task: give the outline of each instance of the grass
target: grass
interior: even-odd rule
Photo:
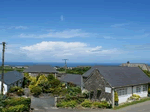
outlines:
[[[125,103],[125,104],[119,106],[115,106],[114,109],[115,110],[126,107],[132,105],[140,103],[147,101],[149,101],[150,100],[150,96],[149,98],[144,98],[138,101],[134,101],[129,103]]]

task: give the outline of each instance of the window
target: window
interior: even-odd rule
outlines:
[[[147,91],[147,85],[143,85],[143,91]]]
[[[97,90],[97,98],[98,100],[101,94],[101,90]]]
[[[137,92],[141,92],[141,87],[139,86],[136,87],[136,92],[139,93]]]
[[[92,99],[94,94],[94,91],[91,91],[90,94],[90,99]]]
[[[122,88],[117,90],[118,96],[126,95],[127,93],[127,88]]]

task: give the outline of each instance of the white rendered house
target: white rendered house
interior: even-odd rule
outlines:
[[[11,71],[4,74],[4,82],[3,87],[4,85],[3,94],[6,94],[9,90],[10,87],[15,86],[20,86],[21,87],[23,83],[24,78],[23,73],[21,73],[17,71]],[[2,83],[0,79],[0,94],[1,92],[1,83]],[[1,80],[1,76],[0,74],[0,78]]]

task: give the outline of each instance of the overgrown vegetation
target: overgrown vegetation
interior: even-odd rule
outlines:
[[[16,86],[14,86],[9,89],[9,93],[14,93],[20,96],[23,95],[24,95],[24,91],[23,88]]]
[[[73,74],[81,74],[82,75],[83,74],[91,68],[92,67],[78,67],[80,68],[67,69],[66,69],[66,73]],[[58,68],[57,71],[62,71],[60,72],[65,71],[65,69],[63,68]]]
[[[0,108],[1,106],[0,111],[3,112],[23,112],[24,111],[29,112],[31,101],[31,99],[29,98],[25,98],[21,97],[17,98],[11,98],[1,95],[0,96]]]

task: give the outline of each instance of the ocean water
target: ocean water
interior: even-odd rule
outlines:
[[[46,62],[5,62],[5,65],[14,66],[25,66],[40,65],[50,65],[54,67],[54,66],[58,66],[62,67],[66,64],[63,62],[48,62],[50,63]],[[92,66],[96,65],[111,66],[118,66],[122,64],[120,63],[74,63],[68,62],[67,65],[69,67],[84,66]],[[1,61],[0,64],[1,66]]]
[[[40,65],[50,65],[54,67],[54,66],[58,66],[62,67],[66,64],[63,62],[5,62],[5,65],[16,66],[25,66]],[[123,63],[75,63],[67,62],[67,66],[69,67],[84,66],[92,66],[96,65],[109,66],[118,66],[122,64]],[[1,61],[0,64],[1,66]],[[150,64],[148,64],[149,65],[150,67]]]

